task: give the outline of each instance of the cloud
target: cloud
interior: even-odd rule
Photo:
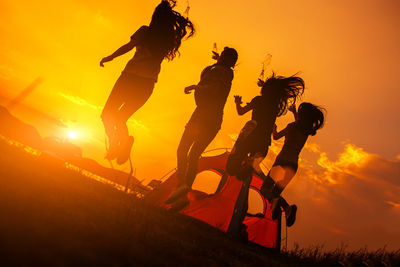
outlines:
[[[391,201],[387,201],[385,202],[392,206],[396,208],[400,208],[400,203],[398,203]]]
[[[303,246],[323,245],[328,249],[334,249],[340,246],[343,242],[347,244],[349,249],[358,249],[366,246],[370,249],[376,249],[386,247],[391,250],[400,248],[400,230],[398,226],[400,219],[400,155],[392,160],[386,159],[378,155],[367,152],[362,148],[350,143],[345,144],[342,152],[338,154],[335,160],[330,159],[317,143],[307,142],[300,156],[298,172],[282,194],[289,202],[298,206],[298,215],[296,224],[289,231],[288,246],[292,248],[295,242]],[[272,141],[268,156],[264,159],[262,167],[264,172],[268,173],[283,145],[283,140]],[[232,141],[236,139],[238,135],[229,135]]]
[[[97,106],[92,104],[85,100],[77,96],[74,96],[62,93],[63,92],[59,92],[59,95],[64,98],[73,103],[80,106],[87,107],[88,107],[95,110],[102,110],[102,108],[101,106]]]
[[[296,241],[303,245],[324,244],[329,248],[335,248],[343,241],[348,243],[350,248],[356,249],[365,245],[372,249],[378,248],[388,245],[389,250],[400,247],[400,232],[398,226],[400,219],[400,159],[389,160],[375,154],[369,153],[353,144],[346,144],[342,153],[339,154],[336,160],[330,160],[325,152],[321,151],[317,144],[310,143],[306,145],[305,149],[308,154],[301,158],[298,172],[283,194],[289,202],[296,203],[299,207],[299,218],[295,225],[290,232],[289,240]],[[313,155],[317,158],[314,162],[310,161]]]
[[[59,95],[62,97],[75,104],[82,107],[87,107],[91,109],[100,111],[104,109],[102,108],[104,107],[95,105],[83,99],[78,96],[74,96],[62,93],[63,92],[59,92]],[[148,127],[143,123],[142,122],[132,118],[130,118],[127,122],[128,125],[130,125],[135,128],[140,128],[144,130],[148,130]]]
[[[127,123],[129,124],[127,125],[131,125],[132,128],[136,129],[140,128],[147,131],[149,130],[147,126],[145,124],[138,120],[130,118]]]

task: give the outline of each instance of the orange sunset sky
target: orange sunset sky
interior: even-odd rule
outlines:
[[[232,147],[235,137],[250,115],[237,116],[232,96],[238,94],[247,102],[260,92],[256,84],[265,55],[272,54],[272,61],[266,69],[267,75],[274,71],[281,75],[291,75],[299,71],[307,86],[303,99],[325,107],[328,113],[326,126],[315,136],[309,139],[306,147],[302,153],[298,175],[283,193],[287,200],[299,206],[298,222],[289,231],[289,248],[296,242],[303,246],[323,244],[328,248],[337,248],[343,240],[352,249],[367,246],[373,250],[387,244],[390,249],[400,248],[400,121],[399,117],[400,37],[400,3],[395,0],[330,0],[285,1],[190,0],[190,18],[195,24],[197,31],[195,36],[182,44],[180,57],[171,62],[164,62],[152,97],[131,119],[128,124],[135,137],[132,159],[139,179],[147,181],[161,177],[176,166],[176,149],[186,123],[195,107],[193,95],[184,95],[183,87],[198,82],[201,70],[212,63],[211,52],[214,41],[219,47],[230,46],[237,49],[239,57],[231,92],[226,105],[222,129],[208,148]],[[117,0],[113,1],[42,0],[32,1],[0,0],[0,104],[5,105],[29,85],[39,80],[39,85],[11,113],[35,126],[43,136],[67,137],[68,130],[76,132],[77,138],[70,141],[83,148],[84,156],[92,158],[105,165],[104,133],[100,113],[114,83],[127,62],[133,55],[133,51],[106,64],[104,69],[99,67],[99,61],[127,42],[132,34],[142,25],[149,23],[154,8],[160,1]],[[274,142],[265,163],[268,168],[283,142]],[[292,119],[289,114],[277,119],[278,128],[282,128]],[[187,1],[178,1],[177,10],[183,12],[187,5]],[[127,172],[129,166],[125,165],[119,168]],[[62,122],[66,127],[58,127],[57,121]]]

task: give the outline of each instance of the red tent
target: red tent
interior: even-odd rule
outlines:
[[[195,190],[191,190],[188,194],[190,204],[179,212],[181,213],[190,216],[205,222],[225,232],[237,231],[240,214],[247,211],[246,201],[244,201],[248,196],[248,191],[244,189],[248,186],[234,176],[229,176],[225,170],[226,161],[228,157],[228,152],[218,156],[200,158],[199,163],[198,173],[205,171],[212,171],[218,174],[221,178],[218,188],[214,194],[209,194]],[[265,247],[280,249],[280,218],[275,221],[271,219],[271,207],[267,200],[263,198],[259,191],[263,180],[254,172],[250,184],[250,190],[255,190],[261,198],[263,203],[263,208],[261,213],[251,215],[249,214],[245,215],[244,223],[247,227],[248,239],[252,242],[256,243]],[[176,173],[173,173],[168,179],[145,197],[145,200],[157,206],[168,208],[164,202],[176,186],[177,182]]]

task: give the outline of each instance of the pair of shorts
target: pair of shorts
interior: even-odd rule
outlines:
[[[236,142],[235,145],[239,149],[248,153],[250,153],[250,156],[263,157],[267,155],[269,148],[270,142],[264,133],[257,128],[257,122],[254,120],[249,120],[242,129]]]

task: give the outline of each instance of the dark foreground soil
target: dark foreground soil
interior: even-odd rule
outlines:
[[[400,266],[400,252],[373,254],[357,254],[351,259],[345,256],[344,252],[336,253],[319,253],[315,254],[302,250],[278,254],[263,248],[239,242],[228,237],[217,229],[191,218],[146,205],[143,201],[109,186],[83,176],[78,172],[64,168],[58,161],[53,161],[27,153],[20,148],[12,146],[0,140],[0,266],[20,265],[39,266],[89,266],[93,265],[116,266],[151,266],[158,265],[181,266],[290,266],[294,265],[368,266]]]

